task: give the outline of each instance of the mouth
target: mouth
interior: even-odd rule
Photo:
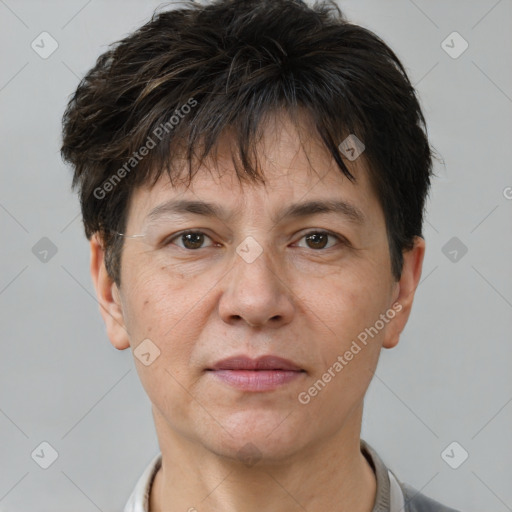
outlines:
[[[238,356],[222,360],[218,362],[211,367],[206,369],[213,377],[230,386],[245,391],[251,391],[255,392],[270,391],[296,380],[305,376],[307,372],[291,361],[277,356],[263,356],[255,359],[245,356]]]

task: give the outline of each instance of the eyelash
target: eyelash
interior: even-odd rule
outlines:
[[[329,231],[325,230],[311,230],[303,235],[300,239],[301,240],[305,238],[310,235],[315,234],[327,235],[337,239],[338,243],[342,245],[349,246],[350,244],[347,239],[341,236]],[[189,234],[203,234],[208,238],[213,241],[210,236],[202,231],[198,230],[186,230],[176,234],[171,237],[166,239],[162,244],[163,246],[167,246],[171,244],[174,240],[179,239],[183,236]],[[177,246],[181,249],[192,252],[200,249],[204,249],[206,247],[201,247],[197,249],[189,249],[185,247]],[[334,246],[318,249],[310,249],[318,252],[327,250],[333,248]]]

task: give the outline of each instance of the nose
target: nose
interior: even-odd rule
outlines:
[[[251,327],[265,327],[278,328],[292,321],[295,309],[292,292],[285,282],[285,277],[282,272],[279,272],[269,256],[268,251],[264,251],[255,260],[249,263],[237,255],[233,264],[233,268],[225,277],[225,287],[219,301],[219,314],[223,321],[231,325],[239,323],[245,323]]]

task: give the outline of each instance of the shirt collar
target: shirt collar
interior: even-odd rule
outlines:
[[[149,498],[152,484],[157,471],[161,468],[162,456],[159,452],[152,460],[140,477],[124,509],[124,512],[149,512]]]
[[[403,495],[399,484],[395,477],[387,468],[375,450],[365,441],[361,439],[360,442],[361,451],[368,461],[374,471],[376,478],[376,496],[374,506],[371,512],[397,512],[403,509]],[[157,471],[161,468],[162,457],[161,452],[152,459],[139,479],[124,509],[124,512],[149,512],[149,497],[153,481]]]
[[[390,470],[386,466],[375,450],[365,441],[361,439],[360,441],[361,451],[368,461],[375,473],[377,486],[374,506],[371,512],[399,512],[404,510],[404,496],[399,482]]]

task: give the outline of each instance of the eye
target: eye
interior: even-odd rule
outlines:
[[[332,233],[327,231],[320,230],[318,231],[312,231],[308,233],[301,238],[306,240],[307,247],[315,250],[322,249],[331,248],[334,244],[328,245],[329,237],[336,240],[341,243],[346,243],[344,239]]]
[[[164,241],[163,246],[174,244],[183,249],[190,250],[195,250],[208,247],[211,247],[215,245],[210,237],[201,231],[188,230],[177,234]],[[332,248],[336,243],[349,244],[344,238],[328,231],[320,230],[316,230],[305,234],[300,240],[305,240],[306,246],[302,245],[302,247],[318,250]],[[329,237],[335,242],[329,244]],[[205,246],[204,243],[209,240],[210,244]]]
[[[178,247],[185,249],[194,250],[202,248],[205,241],[207,239],[211,241],[210,237],[204,233],[200,231],[184,231],[172,237],[165,241],[164,245],[168,245],[172,243],[176,240],[181,241],[184,245],[177,243]]]

